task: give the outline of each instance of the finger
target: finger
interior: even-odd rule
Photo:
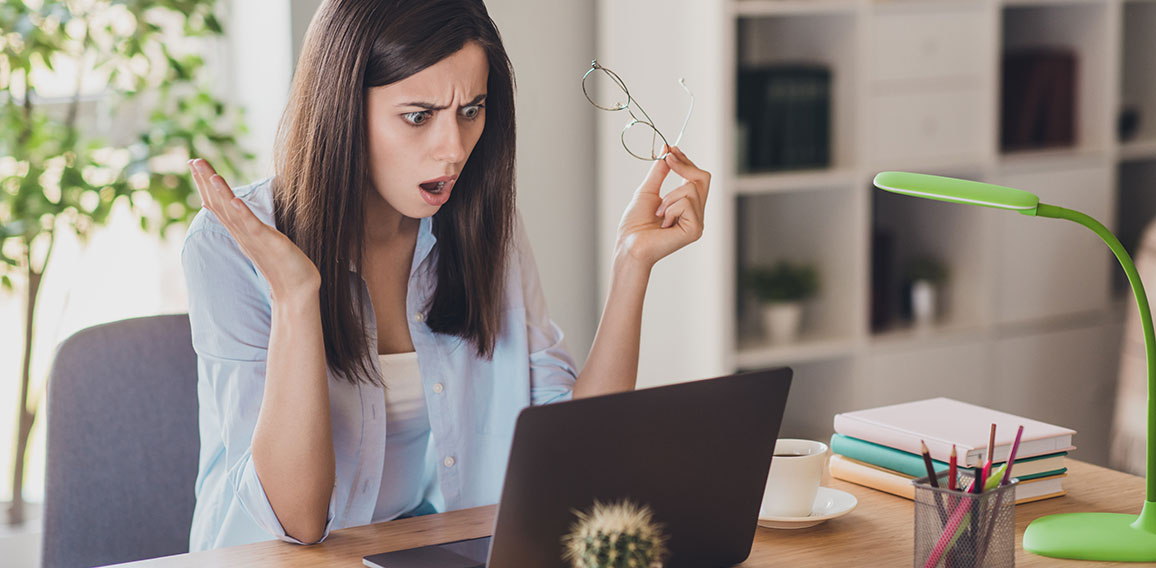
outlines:
[[[686,197],[690,195],[698,196],[696,186],[692,183],[688,182],[668,193],[663,199],[656,211],[656,216],[663,216],[666,208],[679,199]]]
[[[709,172],[700,169],[693,165],[676,147],[666,161],[673,171],[685,180],[693,182],[698,186],[700,195],[704,200],[709,192],[710,176]]]
[[[673,203],[666,210],[661,228],[667,228],[684,222],[694,226],[695,218],[694,214],[695,208],[690,199],[691,198],[682,198]]]
[[[187,162],[192,181],[204,208],[211,210],[213,209],[213,205],[211,201],[211,196],[207,195],[207,189],[202,179],[198,170],[195,166],[195,160],[190,160]]]
[[[693,163],[679,147],[674,146],[671,151],[674,152],[679,159],[680,160],[688,164],[692,167],[698,169],[697,165]]]
[[[202,159],[195,159],[190,161],[190,167],[197,185],[203,202],[208,209],[219,216],[222,207],[224,203],[219,193],[211,182],[209,175],[206,175],[206,168],[207,162]]]
[[[638,188],[638,193],[648,193],[659,194],[663,182],[670,171],[670,168],[666,158],[662,160],[655,160],[650,169],[647,176],[642,184]],[[667,146],[663,145],[662,153],[667,153]]]
[[[702,210],[701,203],[696,193],[692,190],[683,197],[674,201],[664,210],[663,217],[663,226],[671,226],[680,223],[680,219],[700,219]]]
[[[240,198],[233,196],[222,204],[222,210],[218,217],[246,252],[259,248],[265,236],[264,231],[268,228]],[[208,181],[218,189],[231,193],[225,181],[221,176],[214,174]]]

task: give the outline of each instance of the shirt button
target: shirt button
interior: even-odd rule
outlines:
[[[412,314],[412,320],[415,322],[420,323],[424,321],[425,317],[423,313],[419,312]]]
[[[435,383],[433,386],[433,391],[438,394],[439,394],[443,393],[444,389],[444,387],[442,383]]]
[[[455,459],[451,456],[449,456],[444,459],[443,464],[444,462],[445,467],[450,468],[455,464]]]

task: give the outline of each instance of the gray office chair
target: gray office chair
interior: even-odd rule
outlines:
[[[187,552],[199,448],[196,357],[192,347],[188,316],[181,314],[130,319],[91,327],[74,334],[58,347],[49,379],[47,405],[47,450],[42,565],[49,568],[105,565]]]

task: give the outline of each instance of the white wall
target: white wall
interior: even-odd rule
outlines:
[[[486,4],[499,29],[515,70],[517,83],[518,153],[518,203],[528,229],[553,318],[566,333],[568,345],[580,365],[589,351],[600,312],[596,282],[594,111],[582,94],[580,80],[594,54],[594,3],[589,1],[543,0],[489,0]],[[321,0],[233,0],[234,44],[238,49],[234,73],[238,100],[247,107],[251,148],[257,152],[262,172],[267,172],[275,127],[287,98],[291,70],[310,19]]]

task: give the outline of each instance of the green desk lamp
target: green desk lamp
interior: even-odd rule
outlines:
[[[1148,408],[1146,500],[1139,516],[1113,513],[1078,513],[1049,515],[1034,520],[1027,528],[1023,538],[1023,549],[1044,556],[1084,560],[1150,562],[1156,561],[1156,450],[1156,400],[1153,396],[1156,385],[1156,345],[1150,308],[1138,273],[1131,259],[1117,238],[1104,226],[1086,214],[1060,207],[1040,203],[1038,196],[1021,190],[985,183],[931,175],[901,172],[880,172],[874,179],[874,186],[890,192],[954,203],[969,204],[1016,211],[1024,215],[1071,220],[1091,229],[1111,248],[1126,273],[1136,299],[1144,332],[1148,369]]]

